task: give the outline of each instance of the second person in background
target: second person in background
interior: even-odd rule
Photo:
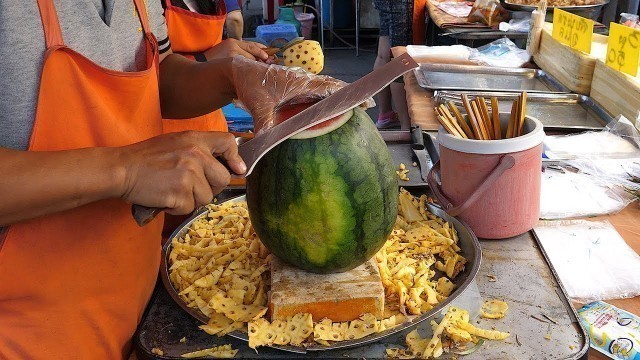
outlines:
[[[391,47],[400,46],[405,46],[412,43],[413,38],[412,27],[414,8],[414,0],[374,0],[374,5],[379,12],[380,22],[380,28],[377,57],[374,66],[375,69],[384,65],[390,61],[391,53]],[[405,101],[404,94],[403,84],[394,82],[388,87],[382,90],[379,94],[377,100],[379,107],[379,115],[376,123],[377,129],[385,129],[402,127],[404,129],[408,129],[410,125],[410,121],[406,110],[406,106],[396,106],[400,114],[396,113],[393,109],[393,105],[392,101]]]
[[[163,0],[165,15],[169,38],[173,51],[181,54],[196,61],[203,62],[213,59],[229,57],[240,55],[253,60],[268,61],[268,56],[262,49],[265,45],[239,40],[243,33],[237,34],[238,30],[235,26],[229,33],[239,37],[223,39],[223,35],[227,13],[227,3],[236,5],[233,9],[234,16],[240,14],[238,0]],[[191,119],[163,119],[163,129],[165,133],[190,130],[207,131],[228,131],[226,120],[221,110],[217,110],[212,113]]]

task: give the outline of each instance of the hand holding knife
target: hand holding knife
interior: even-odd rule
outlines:
[[[382,67],[364,76],[353,83],[341,88],[331,95],[292,117],[286,121],[263,131],[253,139],[239,145],[238,151],[247,166],[246,176],[250,175],[258,161],[271,149],[292,136],[311,127],[329,119],[363,103],[403,74],[419,66],[409,55],[405,54],[394,59]],[[152,220],[161,210],[146,207],[139,205],[133,205],[132,210],[134,218],[139,225],[143,226]]]

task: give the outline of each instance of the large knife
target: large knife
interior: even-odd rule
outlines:
[[[337,91],[331,95],[285,121],[267,130],[262,131],[258,136],[240,145],[238,150],[247,167],[245,176],[249,176],[257,163],[268,151],[289,138],[313,126],[321,123],[345,112],[363,103],[405,73],[419,66],[408,54],[403,54],[390,62]],[[132,210],[133,216],[139,226],[143,226],[153,219],[162,209],[150,208],[138,205],[133,205]]]
[[[424,136],[421,128],[418,124],[410,127],[411,141],[411,147],[418,162],[420,170],[421,177],[424,182],[427,182],[427,176],[429,172],[433,166],[430,155],[428,153],[424,143]]]

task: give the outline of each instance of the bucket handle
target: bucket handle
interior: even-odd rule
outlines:
[[[440,178],[440,160],[435,164],[429,173],[427,181],[434,194],[447,213],[452,216],[457,216],[462,213],[475,203],[493,184],[497,180],[501,177],[504,172],[514,166],[516,161],[514,157],[510,155],[503,155],[500,159],[498,164],[481,184],[476,189],[462,204],[455,206],[443,193],[435,175]]]

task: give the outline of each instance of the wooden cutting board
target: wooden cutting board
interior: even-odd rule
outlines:
[[[307,272],[286,264],[274,257],[271,263],[271,291],[269,305],[272,320],[285,319],[298,313],[311,313],[315,322],[328,317],[334,322],[352,321],[356,319],[365,313],[371,313],[379,319],[383,319],[384,311],[384,290],[376,262],[372,259],[360,266],[350,271],[333,274],[316,274]]]

